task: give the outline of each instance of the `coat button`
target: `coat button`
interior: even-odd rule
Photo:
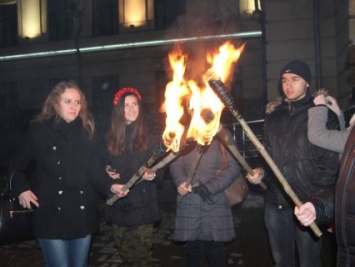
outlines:
[[[80,189],[80,194],[83,194],[85,192],[81,190]]]
[[[59,161],[57,161],[57,165],[60,165],[62,163]]]
[[[56,148],[58,147],[54,146],[51,148],[55,151],[58,149]]]
[[[59,210],[57,211],[61,211],[61,207],[56,208]]]
[[[58,191],[58,194],[61,195],[63,194],[63,191]]]
[[[85,209],[85,206],[80,206],[80,209],[83,210]]]
[[[278,209],[282,210],[280,209],[284,208],[280,205],[278,207]]]
[[[62,180],[62,177],[60,176],[57,178],[60,180]]]

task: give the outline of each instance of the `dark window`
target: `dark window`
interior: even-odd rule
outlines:
[[[239,66],[235,69],[231,86],[231,93],[235,100],[235,103],[238,110],[243,116],[247,120],[256,120],[264,117],[264,110],[265,102],[262,94],[256,94],[254,98],[249,98],[245,96],[247,88],[244,83],[247,82],[244,77],[243,73],[244,69],[242,65],[237,65]]]
[[[17,28],[17,8],[16,4],[13,4],[9,5],[0,5],[0,46],[4,47],[7,46],[12,46],[17,45],[17,35],[18,37]]]
[[[168,73],[164,71],[157,71],[156,73],[155,71],[156,85],[156,95],[157,99],[156,100],[158,104],[158,105],[162,105],[164,103],[165,99],[165,95],[166,85],[170,82]]]
[[[178,16],[184,14],[185,10],[185,0],[155,0],[155,21],[156,29],[158,30],[165,29],[176,26],[176,20]]]
[[[118,13],[118,0],[93,0],[93,28],[94,36],[109,35],[118,34],[119,30]]]
[[[48,82],[48,93],[51,92],[58,83],[64,81],[73,81],[78,84],[79,84],[77,80],[73,78],[56,78],[54,79],[50,79]]]
[[[48,93],[52,91],[52,90],[55,86],[55,85],[61,81],[63,79],[50,79],[48,82]]]
[[[0,83],[0,113],[1,115],[0,120],[2,123],[7,122],[12,122],[16,119],[16,115],[18,111],[17,100],[17,98],[15,92],[15,83],[11,82],[12,83]]]
[[[97,131],[99,135],[103,135],[107,129],[110,120],[111,114],[112,104],[113,98],[116,92],[119,88],[119,75],[109,75],[107,76],[97,76],[92,78],[92,107],[93,105],[92,111],[95,117],[96,127]]]
[[[69,40],[74,38],[73,31],[73,20],[77,10],[77,6],[74,1],[64,0],[49,0],[49,10],[48,14],[49,22],[49,37],[51,41]]]
[[[97,76],[92,78],[92,102],[94,108],[109,107],[111,107],[112,102],[115,92],[119,89],[118,86],[118,82],[119,80],[117,75],[110,75],[106,76]]]
[[[243,90],[243,67],[242,65],[238,65],[234,70],[234,75],[231,77],[234,77],[233,81],[231,81],[231,93],[234,98],[238,100],[244,99]],[[242,100],[241,103],[237,103],[240,104],[244,103],[243,102]]]

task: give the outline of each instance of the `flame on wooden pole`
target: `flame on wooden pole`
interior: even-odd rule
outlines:
[[[260,142],[247,124],[242,116],[234,106],[234,101],[227,88],[214,71],[210,69],[205,75],[204,77],[214,91],[222,102],[227,106],[232,114],[238,121],[242,127],[249,138],[256,148],[264,158],[272,170],[287,194],[289,196],[296,206],[300,207],[302,204],[298,197],[292,189],[286,179],[281,172],[271,157]],[[322,233],[314,221],[310,226],[310,227],[316,236],[319,237],[323,234]]]

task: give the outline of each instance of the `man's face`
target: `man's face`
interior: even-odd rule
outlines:
[[[283,91],[286,97],[290,102],[299,100],[303,98],[306,95],[307,89],[309,85],[303,78],[295,74],[291,73],[284,73],[281,80],[282,86]]]

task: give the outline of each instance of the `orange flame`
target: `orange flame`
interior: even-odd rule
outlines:
[[[189,92],[187,85],[184,79],[184,76],[186,65],[187,56],[179,50],[175,53],[169,53],[169,59],[170,65],[173,70],[173,80],[167,84],[165,94],[165,102],[162,108],[163,112],[165,110],[167,116],[166,121],[166,126],[165,130],[163,134],[163,140],[165,145],[168,149],[175,152],[179,151],[180,140],[182,135],[184,131],[184,126],[179,122],[184,112],[184,108],[182,102],[183,97],[187,95]]]
[[[212,66],[213,71],[218,75],[223,83],[228,77],[232,69],[233,65],[239,58],[243,50],[244,50],[245,44],[244,44],[239,48],[237,49],[229,42],[224,43],[219,49],[219,53],[214,55],[210,53],[207,56],[207,60]]]
[[[182,97],[190,96],[189,109],[192,117],[189,128],[187,132],[187,138],[196,140],[199,145],[209,145],[220,126],[220,119],[224,105],[205,81],[204,87],[200,88],[196,82],[192,80],[186,81],[184,78],[187,56],[182,54],[180,50],[169,54],[170,65],[174,72],[172,81],[167,84],[165,94],[166,99],[164,105],[165,105],[167,117],[166,122],[166,128],[163,135],[163,139],[166,146],[175,152],[179,150],[179,144],[181,136],[184,131],[184,127],[179,121],[183,115],[184,109],[182,102]],[[208,53],[207,58],[207,62],[211,65],[211,69],[218,75],[223,82],[229,77],[230,73],[234,66],[234,64],[239,58],[244,48],[244,45],[237,49],[229,42],[227,42],[219,48],[218,52],[212,53]]]

